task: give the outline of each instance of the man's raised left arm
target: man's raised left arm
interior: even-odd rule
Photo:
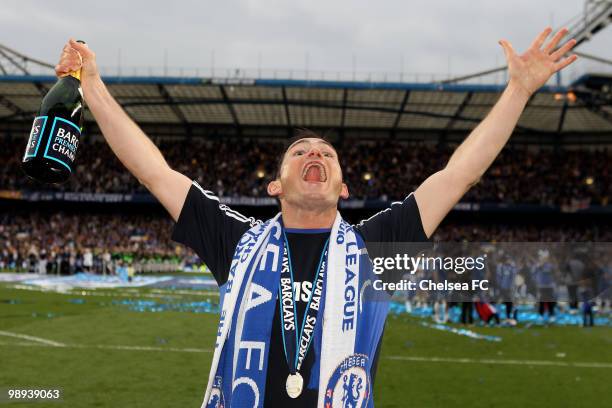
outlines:
[[[518,56],[508,41],[501,40],[499,44],[503,47],[508,65],[509,77],[508,85],[493,108],[482,122],[478,125],[455,151],[444,169],[430,176],[414,191],[425,233],[429,238],[447,214],[468,190],[476,184],[500,152],[510,137],[529,98],[556,72],[562,69],[577,59],[576,55],[562,58],[577,42],[572,39],[557,49],[559,43],[568,30],[562,29],[544,46],[545,42],[553,29],[547,27],[535,40],[524,54]]]

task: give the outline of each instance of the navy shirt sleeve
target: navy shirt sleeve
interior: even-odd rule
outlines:
[[[392,203],[390,207],[357,224],[355,227],[361,234],[366,242],[410,242],[412,243],[429,241],[424,231],[417,203],[414,194],[409,194],[403,201]]]
[[[431,247],[431,241],[425,234],[421,219],[419,209],[414,194],[410,194],[403,201],[392,203],[390,207],[355,225],[355,229],[360,233],[364,240],[371,259],[379,258],[394,257],[398,254],[406,254],[410,256],[415,256]],[[378,276],[385,282],[399,282],[405,273],[401,270],[386,269]],[[388,288],[387,292],[392,296],[393,292]]]
[[[219,198],[209,191],[203,189],[198,183],[194,181],[189,191],[179,217],[173,229],[172,239],[193,249],[196,253],[208,266],[219,285],[224,284],[227,280],[235,247],[243,234],[252,227],[261,222],[252,218],[248,218],[241,214],[220,203]]]

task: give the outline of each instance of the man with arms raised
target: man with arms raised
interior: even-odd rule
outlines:
[[[563,57],[576,43],[572,40],[557,48],[567,29],[560,30],[545,44],[552,30],[547,27],[524,54],[517,55],[508,41],[500,41],[507,60],[510,79],[499,100],[488,115],[457,149],[444,169],[432,175],[404,200],[354,226],[347,224],[337,211],[339,198],[348,199],[349,189],[343,182],[338,154],[330,144],[313,133],[304,132],[288,147],[280,163],[277,176],[268,186],[268,194],[279,199],[281,211],[277,216],[264,222],[245,217],[222,204],[213,194],[169,167],[159,150],[127,115],[109,93],[98,73],[94,54],[87,46],[71,40],[65,47],[56,73],[61,76],[80,67],[84,97],[110,147],[124,165],[162,204],[176,222],[172,238],[193,248],[210,267],[221,288],[222,308],[213,361],[203,406],[373,406],[372,384],[388,303],[368,301],[366,295],[373,268],[366,249],[366,242],[415,242],[427,240],[447,214],[471,186],[477,182],[507,142],[530,96],[556,72],[573,62],[577,56]]]

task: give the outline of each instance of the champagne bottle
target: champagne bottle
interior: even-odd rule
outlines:
[[[44,183],[58,184],[67,181],[73,170],[73,166],[81,136],[83,119],[83,97],[80,80],[80,69],[64,77],[60,78],[43,99],[38,113],[34,120],[22,162],[22,168],[29,177]]]

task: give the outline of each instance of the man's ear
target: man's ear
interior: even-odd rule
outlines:
[[[282,192],[282,186],[280,180],[277,179],[270,182],[267,187],[267,192],[270,196],[275,197],[279,196]]]
[[[348,199],[349,195],[348,186],[344,183],[342,183],[341,191],[340,194],[340,198],[344,199]]]

